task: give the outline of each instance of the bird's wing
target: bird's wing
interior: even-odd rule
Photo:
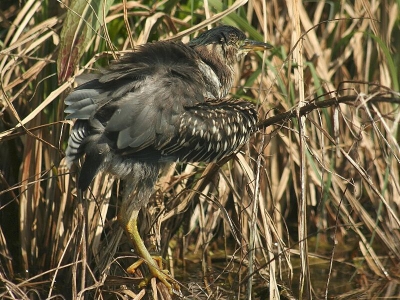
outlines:
[[[171,156],[183,162],[205,162],[216,161],[223,157],[233,153],[248,140],[251,134],[256,130],[257,118],[257,113],[253,105],[247,101],[237,100],[211,100],[185,109],[185,112],[181,115],[176,127],[176,133],[173,139],[166,144],[159,143],[157,146],[162,152],[163,156],[167,157]]]
[[[116,140],[116,149],[123,149],[128,147],[136,151],[139,151],[154,144],[158,135],[163,140],[168,140],[174,135],[176,121],[183,112],[186,99],[195,99],[200,95],[202,100],[204,98],[195,91],[188,91],[186,84],[179,80],[173,79],[167,79],[160,77],[154,82],[146,82],[138,89],[125,95],[105,108],[114,110],[104,129],[109,133],[118,133]]]
[[[205,86],[201,71],[198,66],[198,57],[195,51],[181,43],[155,42],[157,43],[141,45],[135,52],[126,55],[120,60],[110,65],[109,69],[94,79],[80,86],[66,98],[65,102],[68,106],[65,111],[70,114],[67,118],[72,119],[88,120],[91,128],[91,136],[95,133],[103,136],[102,143],[106,142],[112,149],[119,150],[127,148],[132,152],[139,151],[155,143],[156,139],[161,143],[165,143],[172,138],[175,133],[175,125],[185,106],[191,106],[204,101]],[[92,147],[92,153],[96,152],[94,141],[88,148]]]
[[[109,110],[114,111],[104,127],[107,132],[118,133],[116,140],[116,149],[122,149],[129,148],[130,152],[139,151],[154,144],[157,140],[161,143],[165,143],[175,135],[175,124],[184,111],[184,107],[191,106],[204,102],[205,86],[202,75],[197,63],[195,53],[189,48],[182,44],[168,43],[155,43],[144,52],[148,55],[140,55],[136,53],[111,69],[109,73],[100,78],[101,82],[107,83],[128,78],[136,82],[135,88],[123,91],[116,99],[106,105],[102,110]],[[159,51],[154,46],[160,46]],[[139,67],[132,68],[132,64]]]

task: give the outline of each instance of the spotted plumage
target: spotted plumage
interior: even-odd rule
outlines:
[[[68,143],[66,158],[68,165],[84,156],[84,161],[80,173],[78,185],[81,190],[87,189],[94,177],[101,171],[108,172],[125,181],[123,200],[119,220],[130,237],[138,253],[148,264],[151,272],[171,289],[166,275],[158,271],[139,236],[136,225],[138,212],[148,201],[160,170],[172,161],[189,162],[207,162],[216,161],[237,151],[249,138],[256,128],[257,114],[253,104],[242,100],[225,99],[232,86],[234,78],[234,64],[250,50],[264,50],[270,48],[268,44],[247,40],[243,32],[231,26],[221,26],[205,32],[187,44],[179,42],[156,42],[143,45],[113,63],[101,74],[91,75],[90,79],[80,86],[65,99],[67,119],[76,119]]]
[[[245,101],[237,100],[210,100],[185,110],[181,118],[177,135],[167,144],[161,149],[162,155],[174,157],[176,161],[187,162],[196,162],[194,161],[209,162],[216,161],[234,152],[249,139],[251,133],[255,131],[256,127],[257,115],[253,105]]]
[[[233,27],[223,26],[201,35],[187,44],[179,42],[156,42],[140,46],[133,52],[112,63],[103,74],[92,75],[92,79],[80,86],[66,98],[68,119],[77,119],[73,127],[66,152],[68,165],[85,154],[85,160],[80,174],[79,187],[83,190],[87,188],[97,173],[101,171],[107,171],[121,178],[129,176],[131,170],[128,166],[140,161],[161,165],[171,161],[192,162],[197,161],[206,162],[215,161],[234,152],[247,141],[256,124],[257,116],[253,106],[249,103],[241,100],[223,100],[232,86],[234,64],[241,56],[239,42],[245,39],[244,33]]]

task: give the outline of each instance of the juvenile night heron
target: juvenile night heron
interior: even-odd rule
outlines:
[[[216,161],[237,151],[249,138],[256,128],[257,114],[252,104],[242,100],[225,99],[232,86],[234,78],[234,64],[250,50],[263,50],[271,48],[269,44],[246,39],[245,34],[235,27],[227,26],[220,26],[205,32],[186,44],[179,42],[157,42],[141,45],[134,51],[113,62],[107,70],[77,88],[65,99],[67,119],[76,119],[69,138],[66,158],[69,165],[85,155],[77,186],[82,190],[86,190],[98,172],[108,172],[124,180],[123,199],[118,218],[120,223],[130,238],[138,255],[146,262],[152,275],[162,282],[172,291],[171,278],[159,269],[147,250],[139,234],[137,227],[138,211],[147,204],[152,193],[160,170],[172,162],[209,162]],[[127,272],[134,272],[135,264],[129,268]]]

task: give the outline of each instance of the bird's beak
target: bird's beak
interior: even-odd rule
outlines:
[[[255,51],[265,51],[265,50],[273,48],[273,47],[271,44],[257,41],[246,39],[245,39],[241,45],[240,48],[242,50],[248,51],[252,50]]]

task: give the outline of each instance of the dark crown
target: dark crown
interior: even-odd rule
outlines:
[[[230,26],[225,25],[223,26],[219,26],[202,33],[196,38],[190,41],[188,44],[191,47],[199,45],[220,44],[235,44],[239,41],[245,40],[246,38],[245,34],[237,28]]]

